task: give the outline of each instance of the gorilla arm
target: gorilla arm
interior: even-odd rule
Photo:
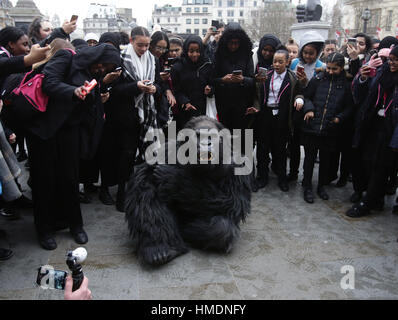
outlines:
[[[161,265],[188,251],[179,233],[174,214],[170,210],[166,201],[159,197],[157,191],[162,183],[168,183],[163,179],[159,179],[156,175],[156,170],[157,166],[150,166],[145,163],[139,167],[134,175],[131,179],[128,186],[126,201],[126,218],[131,237],[138,241],[137,246],[138,255],[147,263],[153,265]]]

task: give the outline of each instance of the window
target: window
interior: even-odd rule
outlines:
[[[386,31],[391,31],[392,22],[393,12],[392,10],[389,10],[387,13],[386,29]]]
[[[234,11],[232,10],[228,10],[227,12],[227,16],[230,17],[234,17]]]
[[[240,10],[240,17],[243,17],[244,15],[244,11],[242,10]]]
[[[207,29],[203,29],[202,32],[202,34],[204,37],[207,33]]]
[[[200,8],[199,7],[195,7],[194,10],[195,13],[199,13],[200,12]]]
[[[199,35],[199,29],[195,29],[194,32],[194,34]]]
[[[186,7],[186,12],[189,13],[191,13],[191,8],[189,6],[187,9]]]
[[[208,19],[202,19],[202,24],[208,24]]]
[[[218,10],[218,17],[222,17],[222,10]]]
[[[199,24],[200,23],[200,19],[194,19],[194,24]]]
[[[244,7],[244,0],[240,0],[240,7]]]
[[[170,18],[166,19],[168,20],[168,23],[170,23]]]
[[[157,18],[157,23],[160,23],[160,18]]]
[[[256,7],[257,7],[257,1],[254,1],[253,6]]]
[[[221,7],[222,7],[222,0],[219,0],[218,2],[218,6]]]
[[[188,34],[191,34],[191,29],[186,29],[186,33]]]
[[[186,19],[186,24],[191,24],[191,19]]]
[[[227,0],[227,7],[234,7],[235,5],[235,0]]]
[[[207,13],[208,12],[208,8],[207,7],[203,7],[203,13]]]

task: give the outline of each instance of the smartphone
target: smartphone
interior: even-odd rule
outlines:
[[[299,65],[298,67],[297,65],[297,72],[300,73],[304,73],[305,72],[305,68],[304,67]]]
[[[356,38],[349,38],[348,40],[348,44],[350,44],[356,48],[357,46],[357,42]]]
[[[146,82],[145,84],[146,86],[150,86],[153,85],[153,82],[149,81],[151,82]]]
[[[242,73],[242,70],[235,70],[231,73],[234,75],[242,75],[243,71]]]
[[[370,68],[369,77],[373,77],[372,78],[376,76],[377,74],[377,69],[375,68]]]
[[[258,72],[260,76],[261,76],[265,77],[267,74],[268,70],[267,68],[259,67],[259,72]]]
[[[211,25],[213,28],[213,32],[218,32],[216,31],[220,28],[219,27],[220,24],[218,20],[212,20],[212,24]]]
[[[73,22],[78,20],[78,15],[72,15],[70,22]]]
[[[164,71],[166,73],[170,73],[171,72],[171,68],[165,68]]]
[[[122,67],[118,67],[112,72],[117,72],[122,70]]]
[[[176,60],[175,58],[168,58],[168,65],[170,66],[174,64]]]
[[[67,272],[58,270],[48,269],[44,267],[40,267],[39,269],[38,267],[38,272],[36,282],[37,285],[51,289],[64,290],[65,288],[66,279],[68,274]]]

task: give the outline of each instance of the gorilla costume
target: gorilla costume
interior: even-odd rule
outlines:
[[[177,165],[161,164],[149,165],[145,163],[136,168],[135,173],[129,182],[126,199],[126,218],[131,236],[137,243],[137,253],[140,259],[150,265],[163,265],[177,257],[188,252],[188,244],[195,248],[225,253],[230,252],[240,233],[239,223],[244,221],[250,212],[251,192],[251,175],[235,176],[235,168],[242,167],[233,163],[228,165],[209,164],[189,164],[183,165],[177,161]],[[190,119],[185,128],[193,129],[198,136],[200,129],[216,129],[218,133],[224,128],[220,123],[205,116]],[[202,159],[203,150],[198,143],[195,147],[198,151],[198,158]],[[212,149],[210,142],[207,147],[209,157],[205,161],[210,161]],[[181,142],[177,147],[181,147]]]

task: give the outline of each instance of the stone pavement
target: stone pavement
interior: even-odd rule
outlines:
[[[313,205],[306,204],[302,198],[302,189],[298,183],[294,184],[289,193],[283,194],[277,186],[276,178],[272,176],[269,186],[253,195],[252,213],[242,227],[241,238],[230,255],[222,255],[192,250],[187,254],[160,268],[149,268],[138,263],[134,253],[134,247],[129,238],[123,214],[115,211],[114,207],[103,206],[95,195],[93,204],[82,206],[86,230],[89,236],[88,257],[83,269],[89,280],[94,299],[153,300],[179,300],[196,299],[200,300],[281,299],[398,299],[398,217],[390,213],[396,196],[388,196],[385,211],[354,221],[343,214],[350,206],[348,199],[351,194],[351,184],[342,189],[328,187],[331,200],[322,202],[318,197]],[[65,259],[66,250],[78,248],[67,231],[57,233],[58,249],[51,252],[45,251],[39,247],[34,231],[32,213],[25,211],[21,220],[10,222],[0,219],[0,229],[7,230],[9,243],[15,254],[13,258],[0,264],[0,299],[18,300],[63,299],[63,292],[54,290],[44,290],[34,285],[38,266],[49,264],[60,270],[67,270]],[[355,268],[355,290],[343,290],[340,285],[342,277],[341,268],[347,265]],[[5,246],[3,239],[0,246]]]

